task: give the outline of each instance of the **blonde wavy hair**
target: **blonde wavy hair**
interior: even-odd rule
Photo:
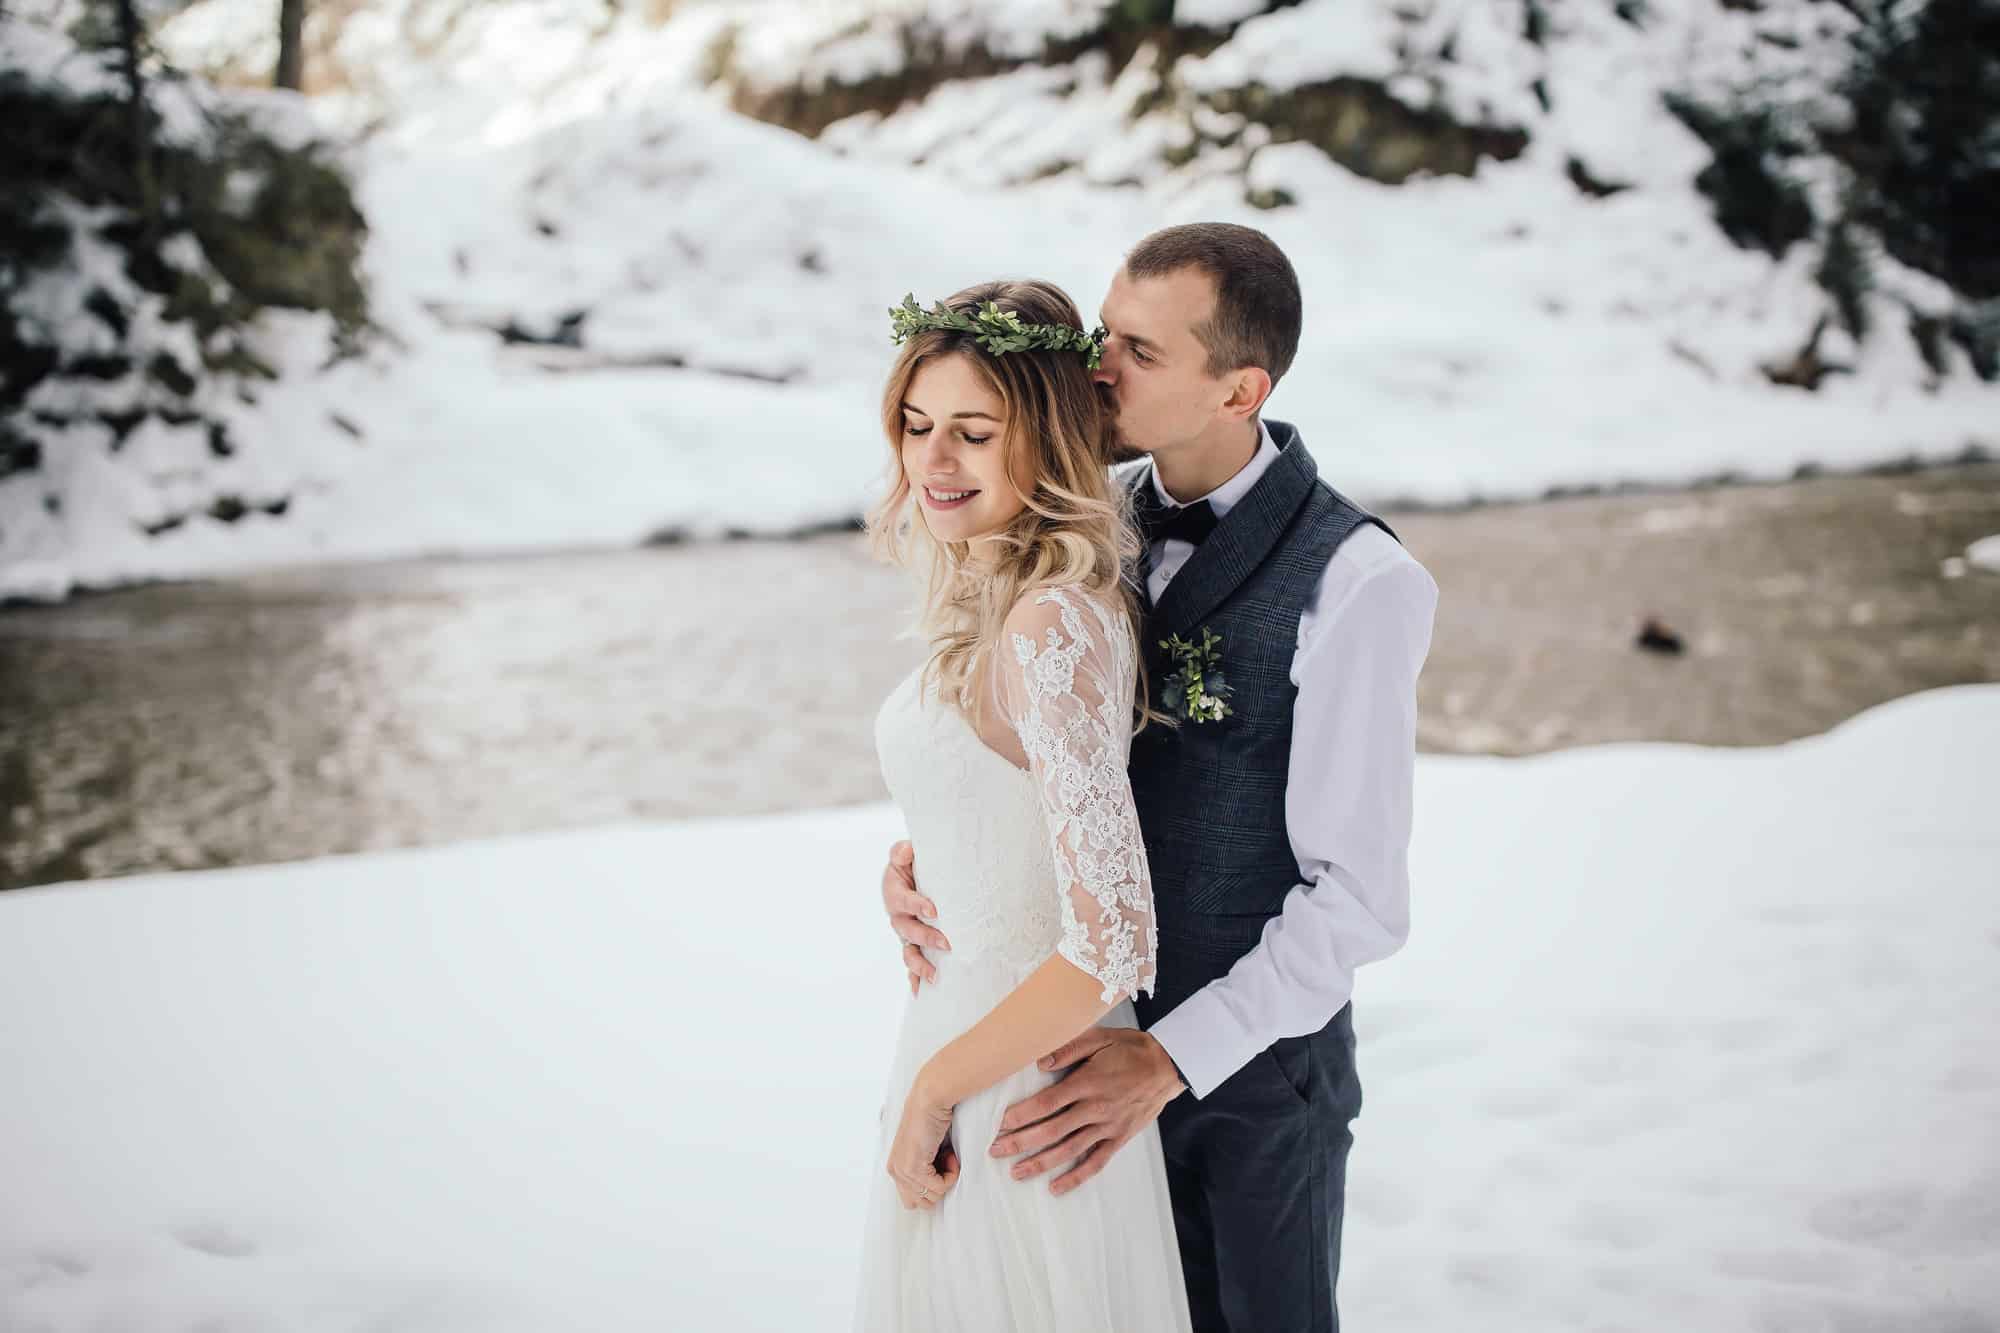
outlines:
[[[1081,353],[1032,349],[991,356],[968,333],[929,329],[908,338],[889,373],[882,400],[882,424],[890,448],[885,493],[865,519],[876,556],[927,575],[915,631],[933,646],[924,674],[980,723],[988,690],[974,691],[971,683],[998,643],[1006,617],[1026,590],[1073,586],[1121,606],[1135,640],[1143,617],[1134,591],[1121,577],[1122,568],[1141,554],[1142,543],[1126,491],[1111,480],[1113,425]],[[963,354],[1004,405],[1006,471],[1026,505],[1002,530],[982,538],[984,549],[976,560],[971,542],[939,541],[923,521],[902,464],[903,405],[917,371],[933,358]],[[1076,306],[1060,288],[1041,281],[986,282],[957,292],[944,304],[969,315],[989,300],[1028,323],[1082,326]],[[1143,652],[1134,652],[1140,668],[1134,696],[1136,729],[1170,718],[1150,707]]]

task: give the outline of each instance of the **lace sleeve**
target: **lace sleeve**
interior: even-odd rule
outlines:
[[[1019,738],[1040,791],[1049,830],[1062,920],[1061,956],[1102,983],[1105,1003],[1153,991],[1157,945],[1150,876],[1127,771],[1136,683],[1135,646],[1123,611],[1079,590],[1050,588],[1027,594],[1008,617],[995,676],[999,705]]]

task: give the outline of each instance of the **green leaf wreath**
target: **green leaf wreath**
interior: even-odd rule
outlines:
[[[1101,326],[1090,332],[1066,325],[1026,324],[1015,313],[1002,311],[993,301],[984,302],[973,315],[950,310],[941,300],[928,313],[917,305],[912,294],[906,294],[900,306],[890,308],[893,342],[898,345],[918,333],[936,328],[972,334],[983,349],[995,356],[1028,349],[1084,352],[1088,368],[1095,370],[1100,364],[1107,331]]]

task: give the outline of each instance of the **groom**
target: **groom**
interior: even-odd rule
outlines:
[[[1428,650],[1437,586],[1386,526],[1326,485],[1296,428],[1261,416],[1268,394],[1290,366],[1300,334],[1301,298],[1292,265],[1268,236],[1240,225],[1196,224],[1154,232],[1129,252],[1100,309],[1110,336],[1096,377],[1127,447],[1151,457],[1126,480],[1150,542],[1134,581],[1144,580],[1142,639],[1153,703],[1179,664],[1160,641],[1216,633],[1232,711],[1224,718],[1149,727],[1133,741],[1129,770],[1151,870],[1159,944],[1157,993],[1136,1003],[1141,1029],[1095,1028],[1041,1060],[1069,1075],[1008,1111],[992,1149],[1023,1180],[1054,1171],[1055,1194],[1079,1187],[1157,1116],[1194,1326],[1203,1333],[1333,1333],[1349,1127],[1362,1105],[1349,1000],[1357,966],[1392,954],[1406,939],[1416,680]],[[935,973],[919,947],[949,949],[913,876],[908,843],[895,845],[882,888],[915,987]]]

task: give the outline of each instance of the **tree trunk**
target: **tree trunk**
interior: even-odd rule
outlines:
[[[279,51],[274,79],[274,86],[298,91],[301,87],[303,68],[302,33],[307,0],[280,0],[279,25]]]
[[[145,89],[141,67],[141,45],[143,29],[135,0],[116,0],[117,37],[126,85],[127,109],[127,131],[142,224],[149,237],[156,229],[159,216],[156,181],[154,177]]]

